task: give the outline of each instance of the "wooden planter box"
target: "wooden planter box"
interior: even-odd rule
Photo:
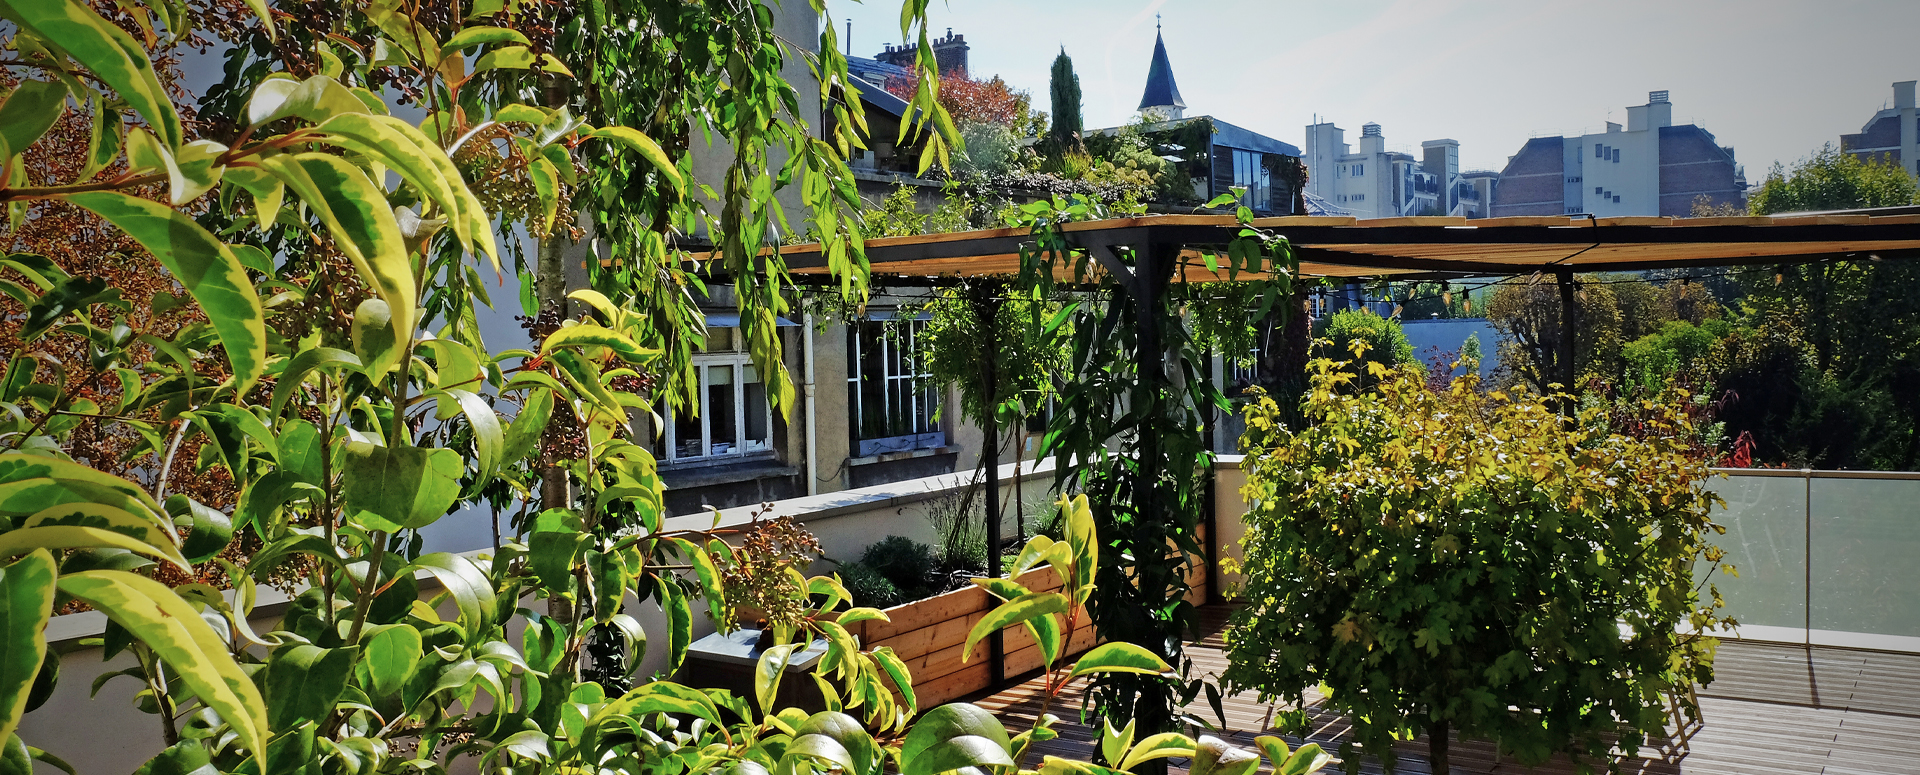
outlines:
[[[886,609],[891,621],[868,620],[847,626],[866,650],[890,646],[911,672],[919,708],[927,709],[993,688],[990,645],[984,640],[975,647],[971,661],[960,661],[968,633],[1000,601],[976,585]],[[752,668],[692,660],[682,671],[680,680],[693,686],[727,688],[751,696]],[[1045,667],[1040,650],[1024,626],[1004,630],[1005,648],[1003,676],[1011,680]],[[825,707],[812,681],[791,673],[782,683],[783,703],[815,710]],[[1078,625],[1059,662],[1065,665],[1100,642],[1083,608],[1078,613]],[[1029,572],[1017,580],[1035,592],[1058,591],[1062,586],[1058,573],[1050,566]],[[1188,570],[1189,602],[1197,606],[1206,602],[1207,566],[1198,561]]]
[[[993,688],[990,649],[986,640],[976,646],[969,662],[960,661],[968,633],[999,601],[977,585],[886,609],[891,621],[869,620],[848,627],[867,650],[890,646],[911,670],[918,707],[926,709]],[[1044,665],[1039,647],[1024,626],[1005,630],[1004,676],[1011,678],[1041,669]],[[1099,643],[1084,608],[1078,612],[1078,625],[1059,662],[1064,664]],[[1017,579],[1035,592],[1055,591],[1063,587],[1057,572],[1051,568],[1040,568]],[[1205,601],[1206,568],[1197,562],[1186,581],[1194,588],[1187,599],[1197,606]]]

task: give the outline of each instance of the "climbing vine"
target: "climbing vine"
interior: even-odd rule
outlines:
[[[1084,291],[1061,321],[1072,330],[1064,377],[1039,455],[1079,462],[1060,469],[1055,487],[1086,493],[1105,551],[1130,560],[1102,566],[1094,582],[1103,592],[1092,600],[1088,615],[1106,639],[1140,645],[1178,668],[1180,679],[1132,674],[1104,676],[1091,687],[1090,698],[1106,718],[1137,724],[1145,733],[1172,732],[1183,720],[1181,710],[1209,688],[1193,675],[1181,645],[1197,623],[1187,576],[1206,555],[1200,534],[1213,455],[1206,434],[1208,413],[1229,405],[1207,373],[1217,333],[1197,336],[1173,282],[1181,246],[1127,246],[1103,256],[1075,246],[1064,224],[1107,216],[1100,202],[1078,198],[1028,204],[1020,212],[1035,241],[1022,252],[1021,284],[1052,294],[1060,277],[1071,277]],[[1285,312],[1298,264],[1286,239],[1250,226],[1252,211],[1238,209],[1242,229],[1202,261],[1236,279],[1247,272],[1250,285],[1228,293]],[[1231,194],[1209,204],[1231,206]]]

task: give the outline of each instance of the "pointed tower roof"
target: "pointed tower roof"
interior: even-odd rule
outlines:
[[[1138,110],[1169,106],[1182,109],[1186,107],[1176,84],[1164,43],[1157,24],[1156,40],[1144,93]]]

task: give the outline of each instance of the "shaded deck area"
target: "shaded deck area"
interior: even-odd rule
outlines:
[[[1621,762],[1621,772],[1646,774],[1705,773],[1737,775],[1920,773],[1920,655],[1723,641],[1716,663],[1717,681],[1699,692],[1703,721],[1686,753],[1643,749],[1639,758]],[[1490,743],[1467,741],[1452,745],[1453,770],[1460,773],[1574,773],[1571,764],[1559,760],[1532,770],[1496,756]],[[1000,716],[1014,733],[1031,727],[1038,709],[1042,682],[1036,678],[974,701]],[[1223,633],[1230,608],[1212,605],[1202,610],[1202,632],[1188,648],[1197,673],[1216,675],[1226,667]],[[1270,733],[1272,709],[1248,694],[1224,699],[1228,734],[1214,733],[1251,749],[1255,735]],[[1091,755],[1094,737],[1087,726],[1063,722],[1059,739],[1039,746],[1040,753],[1085,759]],[[1349,727],[1338,713],[1310,710],[1313,728],[1307,738],[1336,753]],[[1399,745],[1398,773],[1428,773],[1425,739]],[[1077,721],[1081,696],[1072,690],[1055,702],[1051,712],[1068,722]],[[1379,762],[1369,757],[1364,763],[1364,772],[1382,772]],[[1214,718],[1203,699],[1195,715]]]

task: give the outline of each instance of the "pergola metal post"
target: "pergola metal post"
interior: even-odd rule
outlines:
[[[1215,437],[1219,412],[1217,407],[1208,401],[1201,409],[1203,435],[1209,451],[1208,464],[1203,474],[1203,489],[1201,522],[1205,532],[1205,540],[1202,546],[1204,559],[1207,564],[1205,578],[1207,590],[1204,600],[1208,605],[1220,602],[1218,576],[1217,478],[1212,455],[1217,454]],[[1214,366],[1214,354],[1209,352],[1203,363],[1204,378],[1210,383],[1217,383],[1217,378]]]
[[[1000,351],[998,316],[1002,302],[999,296],[1003,283],[988,281],[968,286],[969,306],[987,335],[983,347],[987,355],[982,366],[982,386],[986,409],[984,419],[982,456],[986,482],[986,509],[987,576],[998,579],[1002,572],[1001,544],[1002,518],[999,489],[999,434],[997,397],[998,379],[997,367]],[[1003,631],[997,630],[990,635],[990,680],[995,687],[1005,682],[1005,644]]]
[[[1178,243],[1148,243],[1135,253],[1134,281],[1129,289],[1136,307],[1136,384],[1133,397],[1137,408],[1165,409],[1161,403],[1168,388],[1164,334],[1160,327],[1168,287],[1183,246]],[[1136,455],[1137,475],[1134,495],[1136,515],[1141,524],[1161,518],[1162,470],[1166,460],[1157,416],[1141,421]],[[1134,715],[1144,735],[1174,730],[1170,710],[1160,701],[1145,701],[1145,693],[1136,697]],[[1144,775],[1157,775],[1166,772],[1165,759],[1144,763],[1138,771]],[[1164,637],[1153,643],[1139,644],[1172,663]],[[1159,541],[1136,542],[1136,551],[1145,550]],[[1149,612],[1137,613],[1143,622],[1153,618]]]
[[[1572,395],[1576,373],[1575,360],[1577,351],[1576,342],[1578,307],[1572,269],[1556,270],[1562,313],[1560,351],[1559,355],[1560,367],[1558,376],[1564,392]],[[1569,398],[1564,409],[1566,414],[1573,415],[1574,402]]]

